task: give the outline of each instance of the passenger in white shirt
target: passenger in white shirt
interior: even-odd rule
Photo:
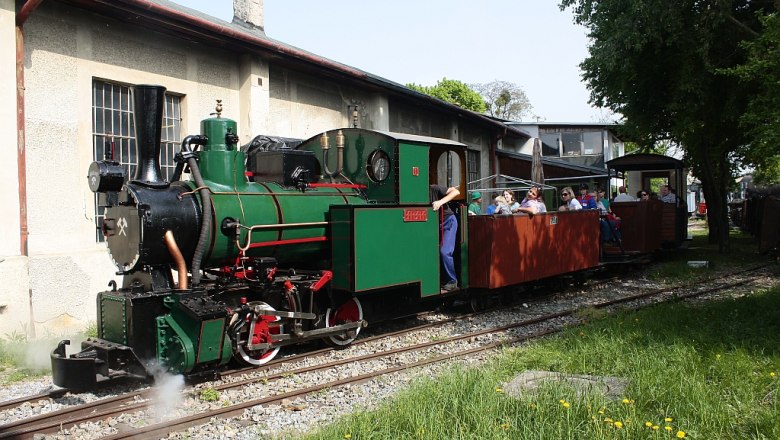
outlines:
[[[559,207],[559,211],[566,211],[581,210],[582,206],[578,200],[577,200],[571,187],[565,187],[561,193],[561,197],[564,202],[564,204]]]

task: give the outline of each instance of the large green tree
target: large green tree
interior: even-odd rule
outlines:
[[[461,81],[444,78],[438,81],[436,85],[432,86],[424,86],[411,83],[405,85],[408,87],[419,92],[435,97],[442,100],[459,106],[465,109],[480,113],[484,113],[487,107],[481,95]]]
[[[686,161],[700,179],[707,199],[710,240],[719,243],[722,253],[728,250],[727,188],[732,183],[736,171],[744,161],[748,144],[746,133],[739,125],[741,116],[745,113],[749,97],[756,93],[755,85],[735,80],[723,71],[742,64],[747,60],[747,52],[741,43],[755,38],[761,27],[756,13],[773,5],[771,0],[561,0],[561,9],[572,7],[576,22],[586,27],[591,40],[588,57],[582,62],[583,77],[589,87],[591,103],[623,115],[625,125],[643,145],[650,146],[661,139],[667,139],[684,147]]]

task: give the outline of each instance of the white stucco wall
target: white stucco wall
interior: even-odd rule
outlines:
[[[94,196],[86,185],[86,171],[92,160],[91,90],[93,78],[126,84],[159,84],[183,96],[182,105],[184,135],[199,132],[199,121],[214,111],[216,99],[223,99],[224,117],[239,119],[239,72],[233,54],[204,52],[201,48],[112,21],[95,21],[90,15],[45,1],[30,17],[24,27],[25,45],[25,73],[28,223],[29,227],[29,258],[9,256],[0,265],[1,305],[6,305],[0,324],[0,335],[23,331],[37,336],[70,334],[95,320],[95,294],[105,288],[116,272],[103,244],[96,243],[94,237]],[[2,143],[2,178],[8,181],[1,197],[9,199],[3,205],[3,254],[10,255],[18,246],[18,191],[7,176],[16,182],[16,157],[14,136]],[[0,111],[11,114],[5,120],[15,120],[15,89],[13,82],[2,80]],[[0,32],[11,35],[5,41],[13,41],[13,1],[1,0],[6,9],[0,9]],[[0,69],[12,71],[2,78],[13,78],[14,52],[3,45],[0,57],[8,60]],[[2,130],[3,137],[16,131]]]

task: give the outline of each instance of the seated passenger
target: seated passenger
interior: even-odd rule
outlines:
[[[586,183],[582,183],[579,187],[580,196],[577,199],[581,205],[582,209],[597,209],[597,207],[594,199],[588,192],[588,186]]]
[[[581,210],[582,206],[579,202],[574,196],[573,191],[571,187],[565,187],[561,193],[561,197],[564,203],[564,204],[559,207],[559,211],[568,211]]]
[[[497,213],[499,204],[500,202],[499,197],[496,197],[488,207],[486,210],[486,214],[488,215],[492,215]]]
[[[502,195],[505,200],[505,206],[500,206],[498,214],[513,214],[517,212],[520,207],[520,205],[515,199],[513,191],[507,189],[503,191]]]
[[[609,202],[603,199],[602,198],[603,192],[599,193],[600,192],[596,192],[593,196],[594,198],[595,204],[601,216],[604,216],[609,212],[607,207]]]
[[[667,203],[675,203],[678,201],[673,189],[667,184],[665,184],[660,186],[661,197],[661,201]]]
[[[481,215],[481,195],[479,191],[474,191],[471,195],[472,202],[468,205],[468,216],[477,215]]]
[[[597,207],[600,202],[602,206],[598,206],[601,211],[603,205],[603,211],[606,215],[606,213],[611,212],[609,204],[610,202],[607,197],[604,189],[599,188],[596,192],[596,199]]]
[[[627,190],[625,186],[620,186],[619,189],[619,195],[616,196],[613,201],[616,202],[632,202],[637,200],[627,194]]]
[[[509,205],[506,198],[502,195],[496,197],[495,202],[496,206],[494,214],[502,214],[511,215],[512,213]]]
[[[546,212],[546,207],[544,203],[541,199],[541,188],[534,186],[529,189],[526,198],[525,197],[521,203],[517,211],[519,213],[525,213],[532,217],[535,214]]]

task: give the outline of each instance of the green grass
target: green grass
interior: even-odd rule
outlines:
[[[769,291],[734,300],[724,300],[695,306],[680,302],[659,305],[652,308],[596,320],[526,347],[507,350],[481,369],[455,369],[436,380],[422,379],[373,411],[358,412],[305,438],[312,439],[661,439],[685,438],[702,439],[780,439],[780,287]],[[622,377],[629,381],[624,396],[612,400],[594,393],[580,396],[567,386],[549,384],[516,400],[503,392],[503,385],[524,370],[550,370],[559,372]]]

